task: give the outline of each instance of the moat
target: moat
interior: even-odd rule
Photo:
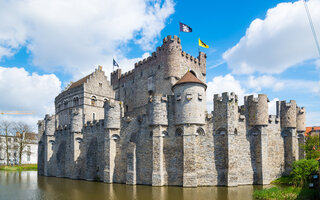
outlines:
[[[0,171],[0,199],[8,199],[12,200],[19,199],[27,199],[38,200],[42,199],[55,200],[66,199],[71,200],[75,199],[79,200],[84,199],[106,199],[110,200],[145,199],[165,200],[176,199],[184,199],[189,200],[199,199],[240,200],[245,200],[252,199],[252,194],[255,189],[261,189],[263,186],[251,186],[253,185],[234,187],[203,187],[193,188],[171,187],[155,187],[138,185],[134,186],[122,184],[109,184],[98,182],[93,182],[67,179],[63,178],[46,177],[38,176],[36,171],[10,172]]]

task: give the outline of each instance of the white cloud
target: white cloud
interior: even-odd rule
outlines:
[[[213,98],[214,94],[220,94],[224,92],[234,92],[238,95],[239,103],[239,104],[243,104],[243,99],[245,91],[241,86],[239,81],[235,79],[232,75],[228,74],[224,76],[218,76],[213,78],[212,81],[208,82],[207,85],[207,107],[210,112],[213,108]]]
[[[33,0],[17,1],[9,0],[0,2],[0,19],[5,19],[0,21],[0,57],[13,55],[21,46],[26,46],[32,55],[32,59],[33,64],[50,72],[62,70],[72,74],[85,74],[92,70],[92,67],[101,64],[105,66],[111,71],[112,65],[112,57],[124,57],[128,50],[128,44],[133,42],[139,44],[143,50],[148,50],[152,49],[160,35],[160,31],[164,28],[166,20],[174,11],[174,4],[172,0],[155,0],[98,0],[92,1],[86,0],[82,1],[72,0],[67,1],[61,0],[52,1],[48,0]]]
[[[0,67],[0,93],[2,94],[0,100],[0,111],[20,111],[33,112],[34,114],[30,116],[1,116],[2,119],[15,120],[21,120],[29,124],[34,127],[38,119],[43,118],[46,113],[54,113],[54,99],[60,91],[61,83],[59,79],[53,74],[45,75],[39,75],[35,73],[30,74],[23,68],[10,68]]]
[[[256,71],[264,73],[280,73],[290,67],[300,63],[308,59],[316,58],[318,54],[317,50],[302,0],[294,3],[280,3],[274,8],[268,10],[265,20],[255,19],[248,28],[244,37],[233,47],[225,52],[223,56],[234,73],[252,73]],[[310,0],[308,3],[309,8],[314,24],[320,24],[320,0]],[[316,31],[319,35],[320,30],[316,29]]]
[[[265,75],[259,77],[249,76],[248,81],[248,87],[253,89],[258,92],[262,90],[262,88],[271,88],[276,91],[282,90],[284,87],[285,86],[284,83],[271,76]]]
[[[274,91],[289,91],[293,92],[300,91],[300,93],[305,92],[320,95],[320,81],[301,80],[283,79],[276,78],[272,76],[266,75],[262,75],[264,76],[253,77],[255,76],[249,76],[247,84],[247,88],[249,89],[253,89],[254,91],[258,92],[264,89],[271,89]]]

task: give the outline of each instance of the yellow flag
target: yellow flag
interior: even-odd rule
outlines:
[[[204,43],[204,42],[200,40],[200,37],[199,40],[199,46],[206,48],[209,48],[209,46]]]

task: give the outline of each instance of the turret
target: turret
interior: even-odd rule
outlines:
[[[200,64],[200,68],[202,75],[204,75],[205,77],[206,73],[206,59],[207,57],[205,53],[203,52],[199,52],[199,54],[198,59]]]
[[[248,114],[248,123],[250,126],[263,125],[268,125],[268,100],[267,95],[263,94],[259,94],[257,98],[256,99],[253,95],[247,96],[245,98],[245,103]]]
[[[194,76],[191,72],[187,72],[172,88],[175,96],[175,124],[205,124],[206,97],[206,84],[201,81]]]
[[[75,108],[71,110],[70,109],[71,123],[70,121],[71,127],[71,132],[76,133],[80,133],[82,130],[83,124],[84,126],[83,119],[83,109],[81,108]]]
[[[117,69],[111,73],[111,84],[114,88],[115,87],[118,85],[120,77],[121,77],[121,69]]]
[[[105,124],[104,122],[105,128],[112,129],[120,129],[120,119],[122,108],[121,103],[122,102],[111,99],[107,99],[109,100],[106,100],[104,105],[105,117]]]
[[[54,135],[55,131],[55,115],[50,116],[50,115],[47,114],[45,117],[44,122],[45,120],[45,135]]]
[[[170,35],[163,39],[163,46],[157,49],[157,54],[160,54],[163,58],[166,70],[165,78],[174,77],[179,78],[180,68],[180,62],[182,49],[181,44],[180,37],[179,39],[176,35],[172,38]]]
[[[149,103],[149,113],[150,125],[168,125],[167,110],[167,98],[166,96],[158,95],[154,95],[150,98]]]
[[[298,107],[297,105],[296,111],[297,115],[296,116],[296,121],[297,131],[300,132],[304,132],[306,129],[305,123],[306,119],[306,112],[304,107]]]
[[[281,127],[284,128],[295,128],[296,126],[296,115],[297,117],[296,108],[296,101],[292,100],[291,99],[289,103],[288,103],[285,101],[281,101],[280,106],[280,115]]]

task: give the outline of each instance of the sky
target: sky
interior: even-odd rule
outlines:
[[[1,115],[0,120],[10,120],[27,122],[36,130],[38,120],[43,118],[46,113],[54,114],[54,99],[71,81],[75,81],[92,72],[98,65],[102,65],[108,78],[112,69],[112,58],[115,58],[124,72],[133,69],[134,63],[150,55],[167,35],[179,35],[179,21],[193,28],[193,33],[180,33],[182,49],[196,57],[198,53],[198,37],[209,46],[208,49],[201,48],[207,55],[207,106],[209,111],[213,109],[212,100],[213,94],[225,92],[235,92],[239,97],[240,105],[245,95],[265,93],[269,99],[269,114],[275,114],[275,101],[296,99],[297,105],[307,107],[307,126],[320,125],[320,59],[304,6],[303,1],[292,1],[270,0],[265,1],[247,0],[206,1],[172,0],[54,0],[25,0],[21,1],[7,0],[0,0],[0,93],[0,111],[32,111],[34,115]],[[320,0],[309,0],[307,2],[318,39],[320,39]]]

